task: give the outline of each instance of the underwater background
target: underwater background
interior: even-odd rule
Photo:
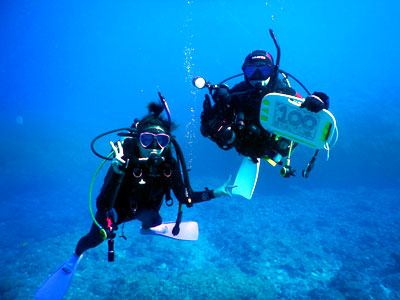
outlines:
[[[199,222],[200,236],[197,242],[185,242],[139,234],[140,222],[133,221],[126,224],[124,232],[128,239],[115,238],[115,262],[107,263],[107,243],[85,252],[65,299],[400,299],[400,162],[398,150],[400,143],[400,111],[398,90],[400,7],[397,1],[303,1],[295,0],[249,1],[197,0],[175,1],[152,1],[0,0],[0,165],[1,219],[0,299],[30,299],[41,284],[72,253],[79,238],[88,232],[91,224],[88,202],[90,181],[102,161],[91,152],[90,145],[93,138],[106,131],[131,125],[134,119],[145,115],[148,102],[158,100],[158,91],[166,98],[174,121],[179,125],[176,135],[189,166],[192,185],[195,190],[217,187],[238,170],[242,159],[234,150],[224,151],[200,135],[200,115],[206,90],[195,90],[191,79],[199,74],[214,84],[239,73],[244,59],[252,50],[265,49],[276,58],[276,50],[267,30],[274,29],[282,52],[280,67],[295,76],[311,91],[323,91],[330,96],[331,112],[336,116],[340,138],[326,161],[326,152],[321,152],[309,179],[301,178],[300,173],[314,153],[311,148],[297,147],[291,159],[298,176],[287,179],[280,177],[279,168],[262,162],[257,186],[251,201],[238,196],[215,199],[184,210],[183,219]],[[162,206],[163,221],[176,220],[177,203],[172,207]],[[96,178],[94,195],[98,195],[107,167]],[[107,138],[99,142],[108,151]]]

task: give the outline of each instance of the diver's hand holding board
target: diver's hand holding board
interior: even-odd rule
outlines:
[[[305,99],[278,93],[269,93],[262,100],[260,110],[260,123],[265,130],[300,144],[316,149],[324,148],[325,145],[331,141],[336,127],[336,122],[334,117],[328,110],[324,109],[316,113],[311,112],[304,108],[299,108]]]
[[[266,131],[311,148],[318,149],[324,148],[329,149],[329,145],[337,129],[335,118],[328,110],[324,109],[317,113],[311,112],[304,108],[299,108],[305,99],[283,94],[275,93],[271,93],[264,96],[261,103],[260,110],[260,121],[261,125]],[[260,162],[254,163],[249,157],[244,157],[234,183],[238,187],[233,189],[233,194],[240,195],[248,199],[252,197],[258,177]]]

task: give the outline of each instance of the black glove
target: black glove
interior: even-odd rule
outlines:
[[[229,103],[231,98],[229,89],[227,85],[221,84],[223,85],[219,85],[219,87],[215,89],[213,95],[212,93],[212,97],[215,102],[216,103],[222,101],[226,103]]]
[[[305,108],[310,111],[316,113],[322,110],[323,109],[328,109],[329,107],[329,97],[325,94],[321,92],[315,92],[311,95],[309,95],[301,105],[300,108]]]
[[[238,112],[236,118],[236,123],[235,121],[236,126],[239,131],[243,130],[245,126],[244,119],[244,113],[242,112]]]
[[[222,128],[218,131],[219,137],[219,139],[222,145],[227,146],[231,146],[236,138],[235,133],[232,127],[233,126],[227,125],[226,126],[220,127]]]

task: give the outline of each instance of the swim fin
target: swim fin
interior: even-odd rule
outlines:
[[[74,254],[65,262],[47,279],[37,291],[34,296],[34,299],[39,300],[62,300],[68,289],[70,285],[76,269],[81,258],[82,258],[82,254],[79,257]]]
[[[191,221],[180,222],[180,231],[178,235],[174,236],[172,232],[176,222],[167,222],[151,228],[149,229],[145,229],[141,228],[141,235],[159,235],[175,239],[184,240],[189,240],[194,241],[198,239],[199,232],[198,227],[198,223]]]
[[[244,157],[244,158],[237,174],[234,184],[235,188],[233,188],[232,193],[238,195],[240,195],[248,199],[251,199],[257,182],[260,163],[260,159],[256,164],[248,157]]]

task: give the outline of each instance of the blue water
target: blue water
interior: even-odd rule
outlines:
[[[30,299],[42,282],[72,253],[79,238],[89,230],[91,222],[88,206],[89,185],[93,175],[101,161],[90,151],[90,142],[97,135],[111,129],[129,126],[134,118],[144,116],[149,101],[158,99],[159,90],[167,99],[174,121],[179,124],[176,136],[182,147],[191,170],[190,175],[194,190],[216,187],[237,171],[242,159],[234,150],[224,151],[200,135],[199,127],[204,91],[195,89],[190,83],[194,76],[201,75],[214,83],[239,73],[244,57],[252,50],[264,48],[276,58],[276,51],[267,29],[273,28],[282,49],[281,68],[297,77],[312,91],[325,91],[331,98],[331,109],[339,125],[339,140],[326,162],[326,153],[320,155],[309,179],[301,178],[300,173],[312,155],[311,149],[297,148],[291,161],[299,176],[286,180],[279,175],[279,169],[263,163],[252,201],[239,197],[216,199],[185,210],[183,218],[199,222],[200,236],[198,242],[181,242],[160,237],[140,236],[138,221],[127,223],[124,230],[128,240],[118,238],[115,245],[116,261],[108,264],[106,243],[86,252],[65,299],[400,299],[400,185],[398,148],[400,144],[398,77],[400,43],[398,37],[398,13],[400,6],[396,1],[206,1],[55,1],[1,0],[0,5],[0,150],[1,232],[0,299]],[[163,220],[175,220],[176,205],[172,208],[162,207]],[[96,179],[95,195],[101,186],[105,168]]]

